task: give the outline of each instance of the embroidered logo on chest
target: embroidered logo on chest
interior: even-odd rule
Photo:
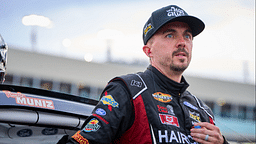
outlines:
[[[160,92],[157,92],[151,95],[155,98],[153,99],[155,99],[161,102],[167,103],[168,102],[172,101],[172,96],[171,95]]]
[[[190,103],[186,101],[185,101],[182,103],[186,106],[195,110],[198,110],[198,108]]]
[[[159,112],[166,113],[173,115],[175,115],[174,112],[173,107],[171,105],[167,105],[166,107],[159,105],[157,105],[158,109]]]
[[[165,114],[159,114],[159,117],[162,124],[171,125],[175,125],[173,126],[179,127],[178,118],[174,116]]]
[[[189,110],[190,118],[191,118],[197,122],[201,122],[200,114],[196,112],[190,111]]]

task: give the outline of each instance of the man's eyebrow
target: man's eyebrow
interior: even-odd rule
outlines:
[[[164,31],[163,30],[163,34],[170,32],[176,32],[176,30],[172,29],[168,29]],[[192,30],[188,29],[184,31],[184,33],[188,33],[187,32],[192,34]]]
[[[168,29],[165,31],[163,31],[163,34],[170,32],[176,32],[176,30],[172,29]]]
[[[188,29],[183,33],[187,33],[187,32],[192,34],[192,30]]]

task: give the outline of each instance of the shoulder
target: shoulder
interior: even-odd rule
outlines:
[[[144,80],[141,75],[143,75],[143,73],[135,73],[137,74],[132,74],[124,75],[117,77],[116,77],[109,81],[109,85],[111,83],[122,83],[127,89],[131,94],[133,98],[135,98],[140,94],[147,89],[147,86]]]

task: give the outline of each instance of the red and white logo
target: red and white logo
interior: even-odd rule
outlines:
[[[168,113],[168,112],[167,108],[159,105],[157,105],[159,113],[160,112]]]
[[[174,116],[165,114],[159,114],[160,120],[162,124],[173,125],[177,127],[179,127],[178,118]]]

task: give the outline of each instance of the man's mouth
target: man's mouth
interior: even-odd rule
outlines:
[[[188,55],[184,54],[186,53],[180,52],[176,54],[175,55],[175,56],[182,57],[186,57]]]
[[[189,55],[189,53],[183,48],[184,49],[179,48],[178,50],[173,52],[173,57],[176,56],[182,58],[190,56]]]

